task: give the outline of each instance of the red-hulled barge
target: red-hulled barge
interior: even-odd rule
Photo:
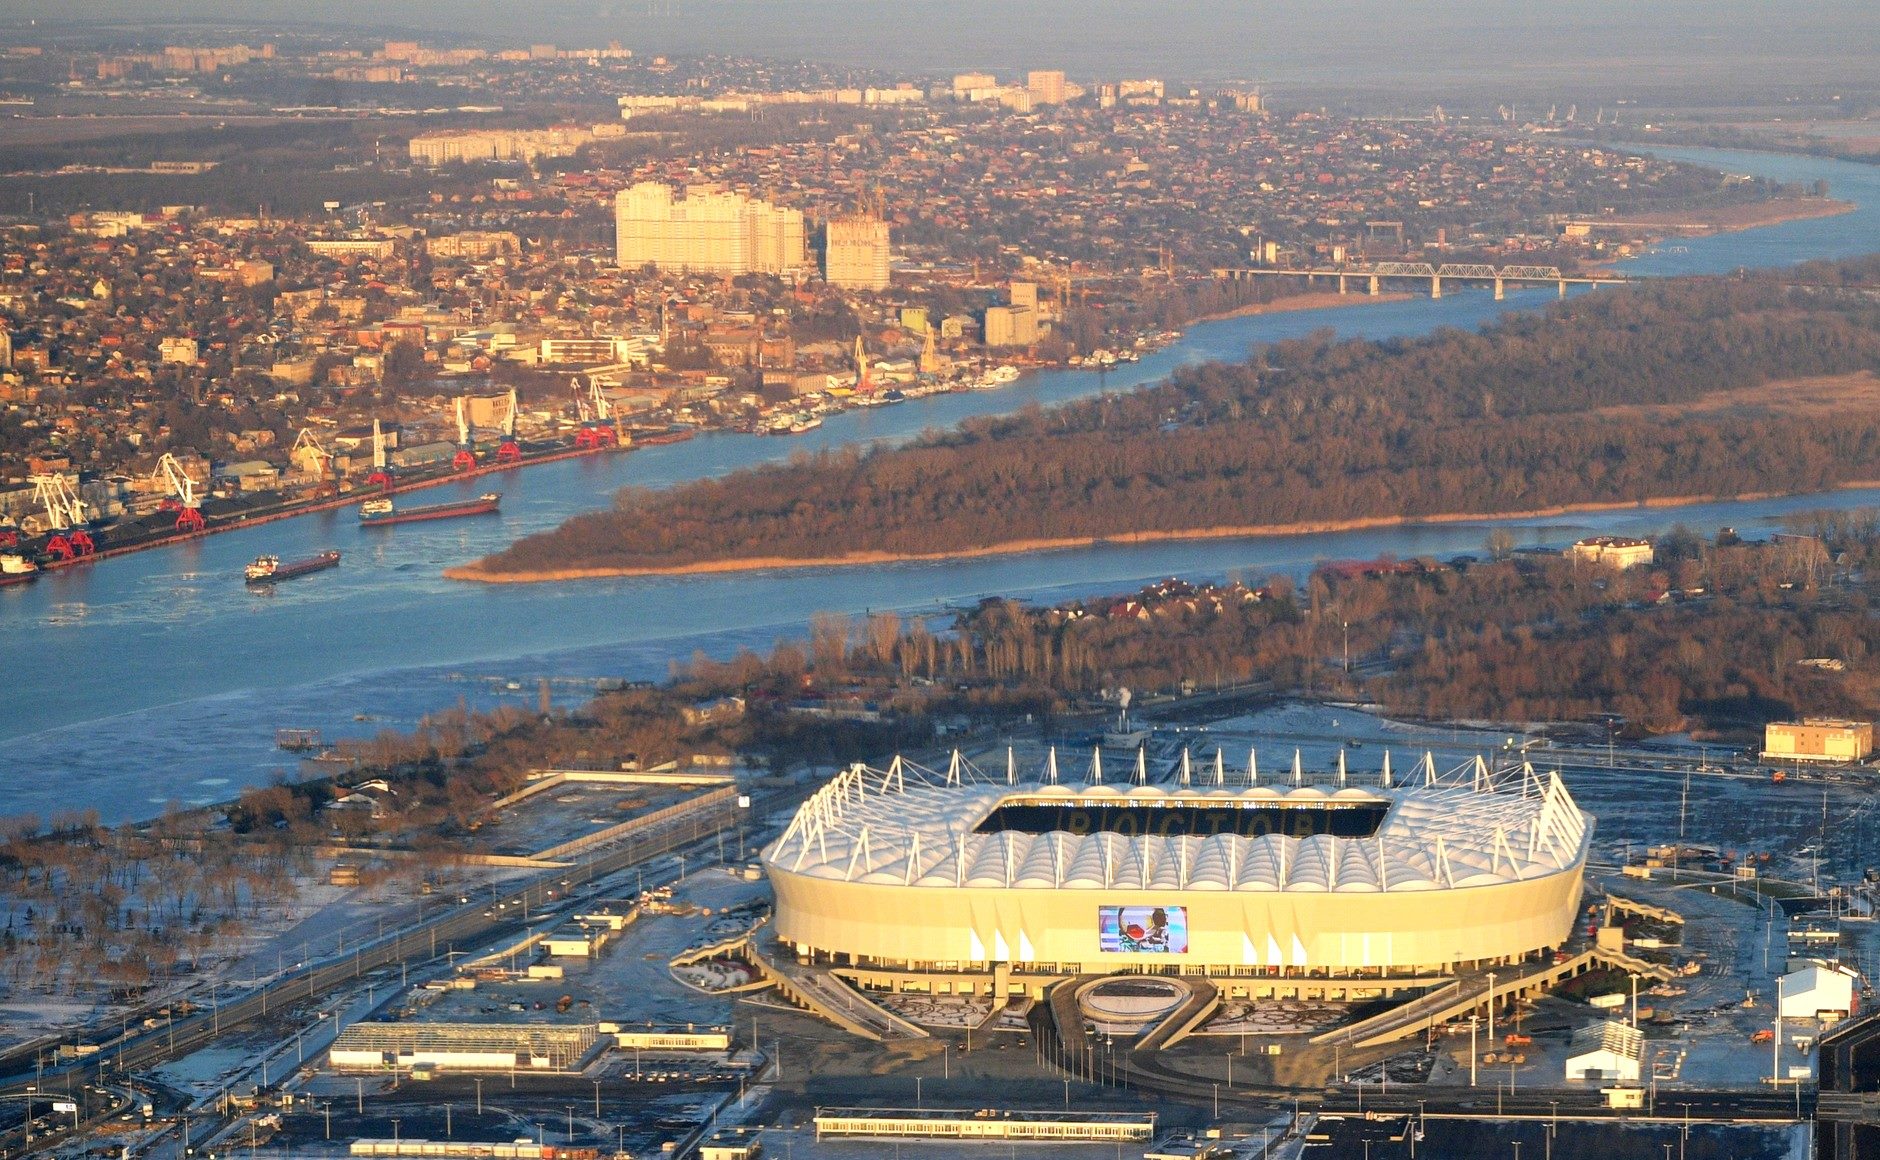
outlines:
[[[401,523],[445,519],[496,513],[501,497],[500,493],[490,492],[471,499],[399,509],[390,497],[381,497],[366,501],[360,508],[360,526],[387,526]]]

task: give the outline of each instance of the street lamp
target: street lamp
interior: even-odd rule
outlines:
[[[1477,1083],[1477,1066],[1479,1059],[1477,1044],[1477,1031],[1480,1017],[1472,1013],[1470,1017],[1470,1087],[1475,1087]]]

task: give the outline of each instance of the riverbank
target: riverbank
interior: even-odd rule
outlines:
[[[1255,316],[1340,307],[1369,305],[1410,300],[1423,296],[1401,291],[1384,292],[1374,295],[1359,291],[1344,293],[1333,291],[1314,290],[1290,295],[1267,302],[1251,303],[1231,310],[1213,313],[1191,320],[1190,324],[1221,321]]]
[[[1587,219],[1594,229],[1637,229],[1647,231],[1663,231],[1665,235],[1694,237],[1745,231],[1791,222],[1839,216],[1852,212],[1857,208],[1854,203],[1826,198],[1778,198],[1749,204],[1685,211],[1660,211],[1629,215],[1623,220]]]
[[[958,561],[1044,551],[1087,549],[1101,546],[1338,533],[1459,523],[1558,518],[1565,516],[1625,510],[1646,510],[1719,502],[1753,502],[1781,498],[1784,492],[1762,492],[1731,495],[1694,495],[1657,497],[1636,501],[1558,505],[1519,511],[1443,513],[1424,516],[1389,516],[1284,524],[1220,526],[1207,528],[1135,532],[1103,536],[1017,540],[952,552],[921,553],[859,552],[820,558],[760,557],[704,561],[661,567],[585,567],[506,572],[488,570],[482,561],[446,568],[442,574],[446,579],[491,584],[527,584],[592,579],[714,575],[744,572]],[[1880,488],[1880,480],[1842,482],[1836,491]]]

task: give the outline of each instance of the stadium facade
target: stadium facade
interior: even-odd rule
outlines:
[[[987,775],[956,757],[947,771],[928,771],[898,757],[886,770],[854,765],[816,793],[762,856],[776,893],[775,935],[802,960],[853,970],[987,979],[1017,993],[1019,977],[1137,972],[1204,975],[1224,979],[1409,979],[1510,962],[1548,953],[1566,943],[1577,916],[1593,820],[1578,808],[1558,776],[1526,765],[1493,771],[1480,760],[1440,774],[1429,757],[1407,777],[1379,774],[1309,776],[1299,769],[1264,780],[1256,770],[1191,769],[1186,756],[1167,784],[1150,784],[1142,766],[1124,783],[1102,782],[1100,756],[1081,785],[1057,779],[1055,755],[1038,781]]]

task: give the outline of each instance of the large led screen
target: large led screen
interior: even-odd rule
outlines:
[[[1188,926],[1185,906],[1099,906],[1099,928],[1100,950],[1107,953],[1150,953],[1185,954],[1188,950]]]

